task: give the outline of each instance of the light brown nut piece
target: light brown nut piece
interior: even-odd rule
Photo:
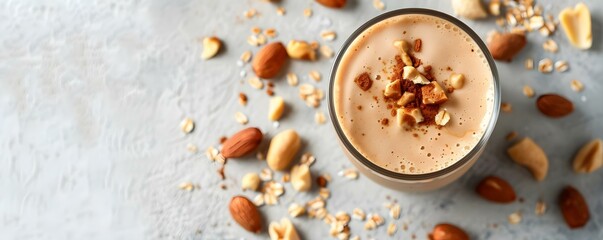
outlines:
[[[532,87],[531,87],[527,85],[526,84],[523,88],[523,94],[529,98],[532,98],[535,94],[535,93]]]
[[[425,78],[417,69],[412,66],[405,66],[403,69],[403,79],[409,80],[416,84],[420,84],[424,85],[430,83],[430,81]]]
[[[289,56],[290,57],[294,59],[306,60],[310,60],[312,61],[316,60],[316,52],[314,48],[309,43],[305,41],[291,40],[287,45],[286,49]]]
[[[400,81],[398,80],[394,80],[396,81],[387,84],[385,88],[384,95],[384,96],[388,98],[392,98],[396,99],[400,97],[401,95]]]
[[[424,104],[441,104],[447,101],[448,97],[446,95],[446,91],[435,81],[434,81],[429,84],[422,86],[421,89],[422,97],[423,95],[422,102]]]
[[[599,169],[603,164],[603,141],[600,139],[594,139],[582,147],[575,156],[573,162],[573,168],[575,172],[582,173],[590,173],[595,171]]]
[[[248,174],[244,175],[241,181],[241,186],[243,190],[250,190],[254,191],[258,190],[260,183],[261,180],[260,179],[259,175],[256,173],[246,173]]]
[[[452,0],[452,6],[455,14],[465,18],[472,19],[476,19],[487,18],[488,14],[482,5],[480,0]]]
[[[413,126],[418,123],[423,122],[424,118],[421,112],[418,108],[403,108],[401,109],[397,109],[396,115],[397,123],[401,126],[405,127],[409,127]]]
[[[300,238],[294,226],[289,219],[285,218],[283,218],[280,222],[276,222],[276,221],[270,223],[268,231],[271,240],[300,240]]]
[[[215,56],[219,51],[221,49],[222,43],[220,39],[216,37],[207,37],[202,40],[203,50],[201,56],[202,59],[206,60],[211,58]]]
[[[541,181],[545,179],[548,171],[549,163],[548,159],[545,153],[542,148],[538,145],[530,138],[526,137],[507,149],[507,152],[512,159],[517,163],[527,168],[531,171],[532,174],[537,181]]]
[[[488,48],[494,59],[504,61],[510,62],[514,56],[520,52],[525,46],[527,42],[525,35],[516,33],[502,33],[494,31],[488,34],[487,42]]]
[[[270,99],[269,108],[269,112],[268,119],[271,121],[277,121],[281,118],[286,106],[286,105],[282,97],[276,96],[277,97],[273,97]]]
[[[232,217],[238,224],[248,231],[255,233],[261,232],[263,226],[262,219],[260,213],[257,208],[256,205],[244,196],[236,196],[231,199],[229,206],[229,210]]]
[[[295,165],[292,169],[290,174],[291,176],[291,183],[294,189],[298,191],[299,192],[304,192],[310,190],[312,183],[311,172],[310,174],[309,166],[305,164],[300,164],[302,165]]]
[[[278,74],[289,58],[287,54],[287,51],[284,46],[281,42],[274,42],[266,45],[261,49],[257,53],[252,62],[252,68],[257,76],[261,78],[269,79],[274,77]]]
[[[450,75],[449,79],[451,86],[455,89],[460,89],[464,86],[465,78],[463,74],[458,73],[454,73]]]
[[[436,124],[441,125],[439,126],[444,126],[448,123],[450,119],[450,115],[446,110],[442,109],[441,108],[437,114],[436,113],[435,120]]]
[[[415,97],[415,94],[410,92],[404,92],[404,93],[400,99],[396,102],[397,105],[402,107],[411,102],[414,101]]]
[[[592,45],[592,34],[591,17],[590,12],[587,6],[583,3],[579,3],[573,8],[566,8],[560,12],[559,19],[563,28],[567,38],[573,46],[579,49],[589,49]]]
[[[290,129],[281,132],[272,138],[268,151],[267,156],[267,163],[270,168],[274,170],[284,170],[288,168],[293,159],[293,158],[298,151],[301,145],[301,141],[299,135],[295,130]]]

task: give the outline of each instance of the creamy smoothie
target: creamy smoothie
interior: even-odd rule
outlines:
[[[362,32],[351,44],[343,54],[335,73],[333,88],[333,104],[337,120],[347,139],[360,154],[381,168],[403,174],[425,174],[444,169],[461,159],[474,148],[486,131],[494,108],[494,93],[493,74],[486,58],[477,43],[466,33],[450,22],[441,18],[420,14],[409,14],[396,16],[380,21]],[[454,74],[461,75],[465,78],[462,87],[454,87],[450,76]],[[431,102],[427,97],[436,85],[442,95]],[[413,100],[398,104],[405,92],[415,93]],[[404,54],[411,59],[413,66],[405,67]],[[403,50],[400,45],[400,40],[409,44],[411,49]],[[441,112],[447,113],[448,121],[442,122]],[[389,93],[395,87],[401,92]],[[422,87],[432,85],[427,91]],[[396,81],[401,85],[394,86]]]

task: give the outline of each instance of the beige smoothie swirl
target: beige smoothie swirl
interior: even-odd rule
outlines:
[[[333,93],[333,99],[337,120],[346,137],[358,152],[370,161],[383,168],[395,172],[407,174],[421,174],[434,172],[446,168],[461,159],[475,147],[485,132],[494,107],[494,87],[491,69],[482,51],[468,34],[444,19],[420,14],[408,14],[389,18],[371,26],[354,39],[343,55],[336,71]],[[412,61],[411,66],[404,66],[405,51]],[[404,51],[398,44],[403,40],[411,47]],[[460,85],[451,79],[462,75],[464,82]],[[406,95],[417,95],[415,100],[405,101]],[[443,122],[441,113],[446,113],[450,118]]]

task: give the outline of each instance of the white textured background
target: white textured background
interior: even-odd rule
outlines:
[[[579,146],[594,137],[603,137],[602,83],[603,67],[602,41],[603,3],[595,0],[586,1],[593,15],[594,47],[587,52],[571,48],[560,31],[552,37],[560,44],[560,52],[555,55],[541,51],[542,37],[536,33],[529,35],[530,45],[510,64],[498,63],[504,100],[513,104],[513,114],[502,113],[488,148],[480,161],[459,181],[439,191],[421,194],[406,194],[385,189],[364,178],[351,182],[335,175],[341,168],[351,166],[340,150],[330,124],[316,127],[313,121],[314,110],[307,108],[297,95],[297,89],[288,86],[282,77],[275,81],[275,92],[285,98],[291,108],[277,131],[266,119],[268,99],[266,94],[241,83],[240,70],[250,71],[249,66],[238,67],[235,62],[244,50],[256,50],[245,42],[252,26],[276,28],[282,41],[293,39],[320,40],[320,30],[331,29],[338,33],[337,41],[327,44],[336,49],[357,26],[380,13],[373,8],[370,0],[352,0],[344,10],[329,10],[309,0],[283,0],[281,4],[288,10],[285,16],[277,16],[273,4],[249,0],[151,0],[147,1],[57,0],[51,1],[1,0],[0,5],[0,189],[0,239],[245,239],[268,238],[267,234],[256,236],[244,231],[232,221],[227,211],[227,202],[235,194],[255,195],[239,190],[240,175],[250,171],[258,171],[266,165],[254,159],[229,161],[226,170],[227,191],[221,189],[216,165],[204,158],[202,151],[210,145],[217,146],[219,136],[232,134],[242,127],[234,121],[234,112],[241,111],[250,116],[250,125],[262,127],[269,137],[281,129],[296,128],[304,139],[304,151],[314,152],[318,159],[312,167],[313,174],[329,173],[336,179],[328,185],[333,194],[327,205],[329,212],[350,211],[355,207],[387,216],[383,205],[389,195],[402,205],[402,217],[396,224],[409,223],[409,230],[396,233],[396,239],[424,238],[435,223],[447,221],[461,226],[477,239],[603,239],[603,170],[590,175],[576,175],[571,170],[571,159]],[[504,152],[508,144],[503,138],[511,130],[533,137],[549,155],[551,166],[547,180],[538,184],[525,169],[511,162]],[[584,229],[571,231],[565,225],[556,204],[558,192],[567,184],[575,185],[590,203],[591,221]],[[526,84],[533,86],[537,93],[557,92],[576,102],[576,110],[571,116],[558,120],[545,119],[535,108],[534,101],[523,96],[520,89]],[[486,174],[496,174],[510,181],[524,201],[506,205],[490,204],[474,194],[474,185]],[[523,70],[522,59],[532,56],[537,60],[546,57],[569,60],[572,69],[567,73],[544,75]],[[260,208],[268,222],[286,216],[286,208],[293,200],[302,203],[317,195],[296,193],[288,186],[279,206]],[[292,220],[305,239],[323,239],[328,237],[328,226],[320,221],[300,218]],[[223,39],[226,47],[214,60],[199,60],[201,47],[197,39],[214,34]],[[404,7],[427,7],[451,13],[450,1],[385,0],[388,10]],[[316,68],[327,78],[331,62],[324,59],[316,63],[292,62],[287,70],[298,73],[302,82],[309,82],[307,72]],[[367,233],[358,221],[352,221],[352,232],[364,238],[386,239],[386,226]],[[496,25],[491,21],[465,21],[483,37]],[[198,125],[192,134],[184,137],[179,128],[179,121],[188,116],[195,120]],[[574,1],[542,1],[547,11],[556,15],[563,7],[573,5]],[[543,217],[534,216],[533,209],[538,198],[547,201],[549,209]],[[507,225],[507,215],[518,210],[524,211],[523,223],[517,225]],[[177,187],[184,180],[200,184],[200,189],[192,192],[181,191]],[[569,89],[570,79],[580,79],[587,88],[581,94]],[[238,92],[246,92],[251,102],[246,108],[237,104]],[[262,15],[251,20],[244,19],[242,12],[255,7]],[[190,154],[184,147],[190,142],[200,147],[200,154]],[[306,6],[314,9],[314,16],[306,20],[301,13]],[[328,82],[323,80],[319,85],[325,91]],[[324,101],[320,108],[326,115],[327,109]]]

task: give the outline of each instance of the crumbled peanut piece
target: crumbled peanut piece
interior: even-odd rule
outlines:
[[[321,35],[322,39],[328,41],[333,41],[336,37],[336,33],[333,31],[328,30],[326,31],[322,31],[320,35]]]
[[[417,69],[411,66],[405,66],[403,69],[403,79],[406,79],[411,81],[416,84],[421,84],[423,85],[428,84],[431,82],[425,78]]]
[[[464,86],[465,78],[463,74],[455,73],[454,73],[450,75],[449,79],[451,86],[455,89],[460,89]]]
[[[448,123],[450,119],[450,115],[446,110],[442,109],[441,108],[435,117],[435,120],[436,124],[441,125],[439,126],[444,126]]]
[[[397,105],[402,107],[411,102],[414,101],[415,97],[415,94],[411,92],[404,92],[404,93],[400,99],[396,102]]]
[[[429,84],[425,85],[421,87],[422,99],[422,103],[425,104],[441,104],[447,101],[449,99],[448,98],[444,89],[435,81],[434,81]]]
[[[418,123],[423,122],[424,118],[421,112],[418,108],[401,108],[403,109],[398,109],[396,110],[397,120],[398,124],[403,127],[408,126],[408,127],[413,126]]]
[[[399,80],[395,80],[395,81],[390,83],[386,85],[384,93],[384,96],[389,98],[393,98],[397,99],[397,98],[401,97],[401,91],[400,82]]]
[[[294,59],[307,60],[313,61],[316,60],[316,52],[312,45],[305,41],[294,40],[290,40],[286,47],[287,52],[290,57]]]

